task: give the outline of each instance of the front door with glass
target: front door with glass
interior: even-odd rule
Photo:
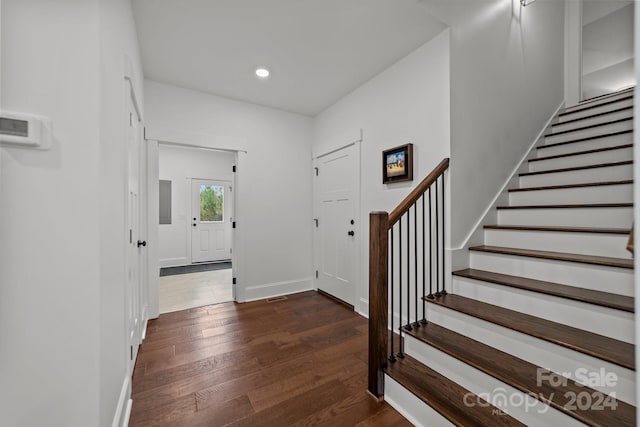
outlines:
[[[232,198],[231,194],[232,188],[230,181],[223,181],[196,179],[192,179],[192,198],[191,221],[192,249],[191,253],[192,263],[231,260]]]

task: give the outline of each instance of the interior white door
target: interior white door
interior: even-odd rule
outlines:
[[[193,263],[219,261],[231,259],[232,203],[232,188],[231,181],[192,179],[192,210],[191,222],[192,248],[191,255]]]
[[[130,362],[129,367],[132,375],[141,338],[141,333],[142,277],[141,272],[143,265],[142,251],[147,242],[142,241],[141,226],[140,183],[141,167],[142,141],[141,128],[139,124],[133,103],[129,97],[129,114],[127,118],[128,134],[127,142],[128,166],[127,219],[128,236],[127,255],[127,289],[126,293],[127,319],[127,332],[130,350],[129,354]]]
[[[357,222],[357,201],[359,197],[359,161],[358,146],[352,145],[316,159],[314,163],[316,170],[314,201],[316,216],[316,263],[318,274],[318,288],[351,305],[355,305],[356,292],[357,246],[359,238],[359,228]]]

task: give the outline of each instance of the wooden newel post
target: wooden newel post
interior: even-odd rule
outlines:
[[[371,212],[370,216],[369,257],[369,344],[368,389],[374,396],[379,397],[384,396],[384,370],[386,366],[388,353],[388,240],[389,216],[387,212]]]

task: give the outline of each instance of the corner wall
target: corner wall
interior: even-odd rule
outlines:
[[[361,144],[361,207],[359,216],[360,228],[360,281],[358,285],[356,310],[368,315],[368,234],[369,212],[385,210],[390,212],[441,160],[449,156],[450,151],[449,130],[449,31],[446,30],[315,117],[313,154],[317,157],[354,141],[352,135],[358,135],[361,128],[363,136]],[[414,180],[408,183],[382,184],[381,151],[406,143],[414,143]]]
[[[451,231],[450,248],[457,249],[462,247],[480,219],[549,118],[563,100],[564,64],[564,2],[540,0],[522,8],[518,0],[487,0],[480,2],[457,2],[457,9],[452,13],[451,46]]]

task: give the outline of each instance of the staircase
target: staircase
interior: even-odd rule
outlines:
[[[508,189],[508,204],[497,207],[497,224],[484,227],[484,245],[470,247],[470,268],[453,272],[448,290],[436,275],[436,291],[421,292],[434,274],[428,265],[424,273],[421,259],[434,259],[432,241],[421,244],[408,235],[399,247],[406,247],[405,259],[415,252],[414,262],[396,259],[398,232],[390,223],[391,325],[396,334],[383,365],[385,399],[417,425],[497,426],[502,425],[557,426],[635,426],[634,285],[633,259],[626,249],[632,224],[633,199],[632,144],[633,90],[614,93],[563,110],[521,170],[518,187]],[[406,221],[399,220],[400,233],[424,234],[434,223],[430,216],[421,227],[416,220],[432,206],[430,198],[426,206],[405,209]],[[378,258],[379,265],[370,272],[386,274],[383,258]],[[385,321],[374,308],[370,322]]]

